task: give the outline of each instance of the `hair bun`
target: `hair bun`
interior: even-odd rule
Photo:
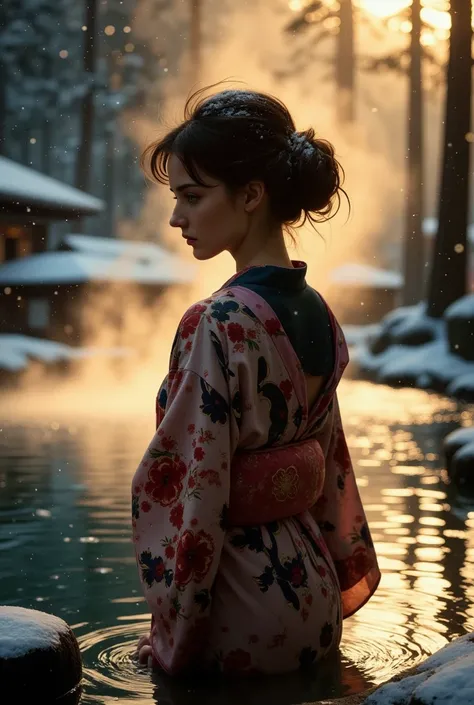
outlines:
[[[342,170],[336,158],[333,146],[327,141],[315,138],[315,131],[311,128],[306,131],[292,133],[289,140],[291,154],[293,189],[294,193],[299,194],[300,208],[306,212],[317,212],[322,220],[331,212],[334,198],[338,193],[341,182],[341,174]]]

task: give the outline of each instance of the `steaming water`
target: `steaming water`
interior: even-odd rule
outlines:
[[[355,692],[380,682],[443,646],[448,640],[474,628],[474,564],[474,509],[453,498],[444,480],[440,454],[441,438],[453,428],[473,422],[473,409],[458,409],[452,402],[417,391],[397,391],[348,380],[341,386],[340,399],[359,484],[383,571],[382,585],[368,605],[346,622],[340,658],[323,665],[313,677],[297,675],[232,683],[171,681],[138,668],[131,657],[138,638],[148,627],[147,607],[141,598],[130,537],[129,482],[152,433],[152,416],[82,420],[71,415],[46,420],[39,410],[37,420],[10,420],[1,424],[3,441],[0,462],[0,602],[54,612],[72,625],[79,639],[85,667],[83,703],[187,704],[192,703],[268,703],[285,705]]]

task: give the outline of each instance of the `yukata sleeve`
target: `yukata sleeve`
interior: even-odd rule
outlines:
[[[335,566],[342,593],[343,617],[349,617],[362,607],[374,593],[380,581],[380,572],[373,543],[360,496],[344,432],[337,399],[335,395],[327,426],[325,479],[322,493],[316,505],[310,510],[318,525]]]
[[[208,634],[213,584],[218,570],[225,534],[225,520],[229,497],[231,460],[237,443],[237,429],[231,418],[228,381],[222,367],[225,342],[219,339],[220,332],[200,309],[183,317],[174,343],[167,382],[160,392],[158,420],[159,425],[135,475],[133,487],[133,514],[135,550],[142,587],[152,615],[151,643],[154,657],[165,671],[171,674],[191,671],[199,667]]]

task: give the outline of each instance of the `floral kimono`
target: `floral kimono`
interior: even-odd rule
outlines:
[[[151,642],[155,662],[169,674],[218,670],[227,673],[281,673],[312,665],[340,644],[343,619],[362,607],[375,591],[380,578],[375,552],[361,503],[339,413],[336,388],[349,359],[341,328],[323,301],[332,339],[332,366],[316,403],[308,409],[305,375],[301,361],[269,301],[246,285],[241,271],[211,297],[191,307],[181,319],[173,345],[168,372],[157,397],[157,431],[136,472],[132,486],[133,531],[137,562],[144,593],[152,615]],[[306,264],[293,262],[304,289],[317,295],[305,282]],[[277,268],[282,278],[286,268]]]

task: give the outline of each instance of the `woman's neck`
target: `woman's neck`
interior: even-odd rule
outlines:
[[[250,266],[260,266],[271,265],[292,268],[292,263],[284,241],[283,233],[281,229],[276,233],[272,233],[262,241],[259,242],[257,238],[246,238],[238,252],[232,253],[236,263],[236,270],[237,272]]]

